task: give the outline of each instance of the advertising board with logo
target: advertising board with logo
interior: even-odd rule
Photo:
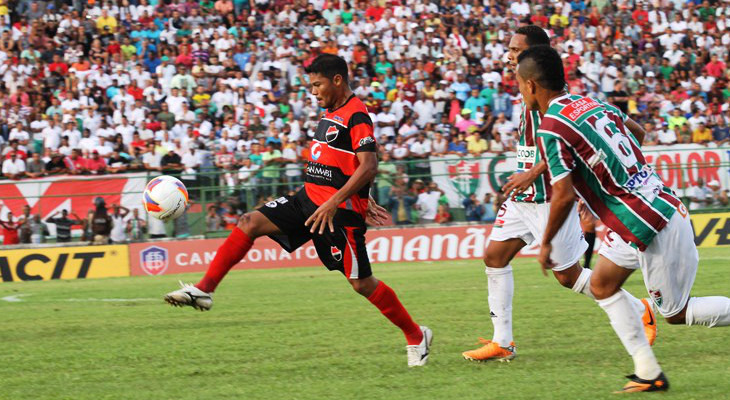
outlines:
[[[128,252],[127,245],[108,245],[106,246],[95,246],[6,250],[0,252],[0,276],[3,282],[61,279],[75,279],[130,276]]]
[[[491,229],[490,225],[471,225],[467,226],[433,227],[426,229],[394,229],[372,230],[367,233],[367,249],[372,262],[412,262],[483,258],[486,247],[486,240]],[[130,245],[131,275],[161,275],[190,272],[204,271],[212,260],[218,247],[223,243],[224,239],[208,239],[188,241],[172,241],[152,243],[136,243]],[[292,253],[286,252],[275,242],[267,237],[258,239],[243,261],[233,268],[240,269],[256,269],[313,266],[322,265],[311,242],[306,244]],[[330,250],[332,258],[337,260],[343,258],[342,250],[333,246]],[[525,250],[524,255],[534,253],[534,249],[530,248]]]
[[[430,168],[433,179],[445,193],[451,207],[462,207],[461,202],[473,192],[481,202],[485,194],[498,192],[506,180],[516,169],[517,161],[528,162],[534,161],[535,147],[528,148],[520,146],[517,152],[495,153],[484,153],[478,158],[463,158],[453,155],[430,158]],[[706,183],[716,180],[723,189],[730,189],[730,170],[727,166],[730,161],[730,148],[715,148],[694,144],[683,144],[670,146],[647,146],[642,149],[649,166],[656,171],[666,185],[674,190],[681,196],[689,196],[688,189],[697,186],[700,177]],[[593,107],[589,103],[584,107]]]

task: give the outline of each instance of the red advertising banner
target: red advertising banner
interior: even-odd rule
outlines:
[[[367,233],[367,248],[372,263],[433,261],[463,259],[478,259],[484,256],[488,236],[491,230],[491,225],[467,225],[469,226],[430,227],[423,229],[390,229],[372,230]],[[161,275],[205,271],[212,260],[218,247],[223,243],[224,239],[194,240],[136,243],[129,245],[130,251],[131,275]],[[258,269],[315,266],[321,265],[313,245],[309,242],[294,252],[288,253],[272,240],[266,237],[258,239],[243,261],[233,268],[240,269]],[[534,248],[523,251],[522,255],[534,254]]]

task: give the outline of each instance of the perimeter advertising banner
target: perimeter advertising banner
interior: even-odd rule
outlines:
[[[491,224],[453,227],[431,227],[419,229],[391,229],[375,230],[367,232],[367,248],[371,261],[375,263],[433,261],[483,258],[486,245],[486,240],[491,230]],[[130,245],[131,275],[157,275],[204,271],[212,260],[218,247],[223,243],[224,239],[209,239],[205,240],[159,242],[155,243],[136,243]],[[257,269],[314,266],[321,265],[313,245],[309,243],[292,253],[287,252],[271,239],[265,237],[259,239],[241,263],[235,266],[236,269]]]
[[[106,246],[94,246],[5,250],[0,251],[0,279],[4,282],[61,279],[75,279],[130,276],[128,250],[126,245],[108,245]]]

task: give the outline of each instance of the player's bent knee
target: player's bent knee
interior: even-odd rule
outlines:
[[[369,297],[375,290],[377,286],[378,282],[373,276],[367,278],[361,279],[347,279],[352,286],[355,291],[365,297]]]
[[[616,293],[617,293],[620,288],[610,284],[596,284],[592,279],[590,286],[592,292],[596,300],[601,300],[610,297]]]
[[[493,252],[488,252],[483,259],[485,266],[491,268],[503,268],[507,266],[510,260],[506,260],[504,256],[496,254]]]
[[[571,287],[572,289],[575,284],[575,280],[572,276],[562,272],[563,271],[553,271],[553,273],[555,277],[562,286],[570,289]]]
[[[238,222],[237,227],[245,233],[250,237],[256,237],[256,227],[253,221],[251,213],[246,213],[239,218]]]

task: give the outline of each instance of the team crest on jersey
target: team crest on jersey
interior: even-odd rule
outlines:
[[[338,248],[334,246],[331,246],[331,254],[334,260],[339,262],[340,261],[342,260],[342,251]]]
[[[330,143],[336,139],[339,133],[338,127],[334,126],[330,126],[327,130],[325,136],[327,142]]]
[[[662,294],[660,290],[649,290],[649,292],[650,296],[657,307],[661,307],[663,301]]]

